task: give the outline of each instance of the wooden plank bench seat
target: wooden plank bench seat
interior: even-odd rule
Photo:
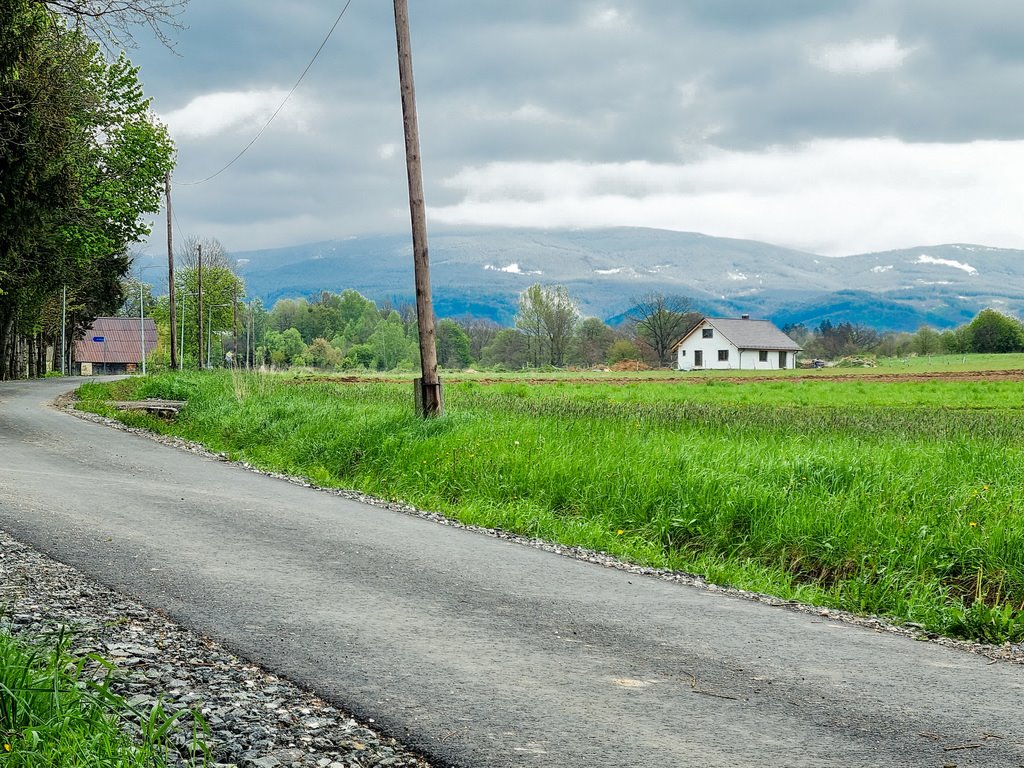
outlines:
[[[187,401],[180,401],[149,399],[150,400],[132,401],[115,401],[111,402],[112,406],[120,410],[140,410],[148,412],[162,418],[170,419],[176,417],[181,410],[185,407]]]

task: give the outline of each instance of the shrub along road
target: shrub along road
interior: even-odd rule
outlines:
[[[867,766],[1024,765],[1023,669],[936,645],[599,566],[304,488],[68,416],[46,405],[69,386],[68,380],[0,383],[0,526],[12,535],[194,628],[368,720],[441,765],[474,766]]]

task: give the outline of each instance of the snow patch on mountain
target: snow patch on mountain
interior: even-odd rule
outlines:
[[[919,264],[927,264],[952,267],[966,272],[971,275],[978,275],[978,270],[969,264],[950,259],[935,258],[922,253],[914,263]]]
[[[486,264],[484,267],[485,270],[505,272],[506,273],[518,275],[541,275],[544,273],[540,270],[523,270],[520,266],[518,262],[513,262],[503,267],[499,267],[492,264]]]

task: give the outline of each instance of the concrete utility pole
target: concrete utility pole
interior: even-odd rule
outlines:
[[[202,370],[203,366],[203,318],[202,267],[202,244],[198,243],[198,250],[197,275],[198,332],[197,345],[197,367]]]
[[[417,411],[424,417],[443,415],[443,391],[437,372],[436,343],[430,284],[427,234],[418,125],[414,85],[407,0],[394,0],[400,83],[405,133],[406,154],[414,260],[417,314],[422,377],[414,382]]]
[[[170,366],[172,370],[178,369],[176,329],[176,315],[174,269],[173,245],[172,238],[171,176],[169,170],[165,176],[166,220],[168,267],[169,315],[171,333],[170,338]]]

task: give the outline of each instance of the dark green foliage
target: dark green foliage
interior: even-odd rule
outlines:
[[[451,319],[443,319],[436,325],[436,344],[438,363],[445,368],[456,369],[462,369],[468,367],[472,361],[470,350],[470,341],[469,337],[460,325]]]
[[[97,312],[114,311],[123,300],[119,280],[127,272],[127,247],[149,231],[138,217],[158,209],[164,175],[172,166],[173,147],[164,127],[152,122],[136,70],[123,56],[112,62],[105,61],[98,47],[38,2],[11,0],[0,9],[0,166],[0,379],[15,375],[12,344],[16,336],[39,333],[46,308],[66,284],[76,325],[86,325]]]
[[[1018,320],[991,309],[985,309],[976,316],[966,328],[971,351],[977,353],[1004,353],[1024,350],[1024,329]]]

